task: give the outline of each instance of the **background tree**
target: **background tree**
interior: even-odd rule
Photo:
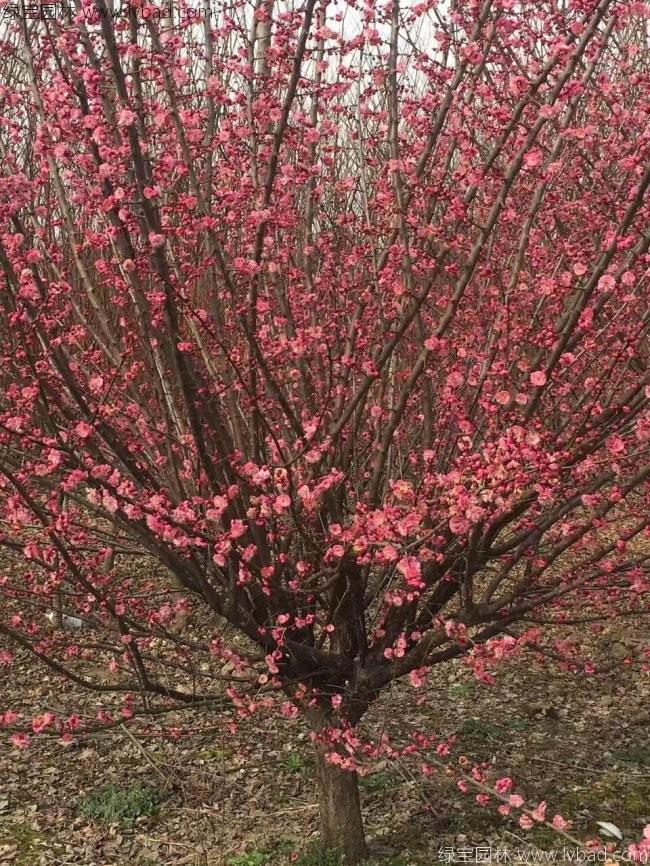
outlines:
[[[237,0],[198,10],[182,2],[171,11],[143,2],[120,8],[86,0],[54,20],[31,20],[26,7],[2,32],[0,227],[1,308],[0,491],[1,542],[23,562],[1,578],[0,634],[77,684],[107,696],[97,720],[39,715],[31,727],[63,736],[177,708],[234,703],[242,717],[262,712],[304,713],[314,734],[325,839],[355,862],[365,854],[356,771],[359,760],[382,749],[362,742],[354,729],[387,684],[406,676],[420,688],[432,666],[462,656],[484,682],[497,662],[527,647],[545,651],[545,626],[647,612],[649,379],[648,368],[648,6],[628,0],[457,0],[450,4]],[[16,745],[27,745],[23,720],[9,707],[2,718]],[[110,682],[94,674],[98,658],[113,672]],[[130,567],[133,556],[152,564],[149,575]],[[42,613],[54,606],[59,627],[51,630]],[[191,613],[192,625],[179,628],[178,613]]]

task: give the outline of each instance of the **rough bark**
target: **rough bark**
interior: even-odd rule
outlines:
[[[324,747],[316,742],[315,747],[317,772],[318,776],[320,814],[324,846],[329,849],[338,850],[345,858],[346,864],[357,864],[368,856],[362,818],[357,773],[344,770],[327,760],[326,756],[334,747]]]

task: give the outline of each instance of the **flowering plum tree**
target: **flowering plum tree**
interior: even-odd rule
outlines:
[[[354,862],[366,853],[355,768],[371,748],[354,730],[388,684],[406,677],[406,694],[425,683],[430,668],[461,656],[486,683],[495,664],[527,647],[566,657],[554,626],[647,611],[649,435],[648,184],[650,180],[648,5],[630,0],[463,0],[402,3],[398,0],[243,0],[161,9],[144,0],[117,9],[103,0],[78,0],[47,19],[5,18],[2,42],[0,209],[0,541],[21,563],[0,576],[3,661],[10,664],[12,644],[82,687],[122,697],[94,720],[41,714],[30,724],[8,707],[0,718],[17,746],[29,743],[24,727],[70,739],[77,731],[186,707],[234,704],[242,719],[256,711],[306,715],[316,750],[324,838]],[[110,681],[95,675],[97,658],[111,670]],[[184,611],[195,618],[183,629],[177,619]],[[42,614],[58,610],[54,630]],[[151,567],[132,569],[133,555]]]

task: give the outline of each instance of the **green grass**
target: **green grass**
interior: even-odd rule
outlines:
[[[91,793],[80,800],[78,804],[78,811],[87,818],[99,823],[117,823],[126,827],[132,826],[138,818],[152,816],[157,812],[161,798],[160,792],[156,789],[138,785],[122,788],[111,784]]]
[[[612,758],[616,761],[635,764],[642,766],[650,766],[650,747],[638,745],[632,745],[622,749],[617,750],[612,753]]]
[[[290,856],[295,849],[296,845],[292,840],[280,838],[270,843],[267,847],[259,849],[255,848],[232,857],[226,861],[226,866],[271,866],[284,866],[290,862]]]
[[[359,778],[359,784],[362,790],[369,794],[375,793],[380,794],[388,791],[400,786],[403,782],[403,778],[395,772],[380,770]]]
[[[460,698],[473,696],[476,690],[475,684],[471,683],[464,683],[460,684],[455,684],[448,687],[447,691],[449,698]]]
[[[203,749],[199,752],[199,756],[205,760],[215,762],[222,764],[229,762],[234,757],[234,752],[228,749],[217,747],[208,747]]]
[[[509,733],[526,731],[530,725],[529,721],[524,718],[512,717],[507,719],[501,724],[495,724],[492,722],[476,718],[470,718],[466,719],[458,732],[462,736],[474,741],[485,742],[493,742],[504,739]]]
[[[3,816],[0,820],[0,851],[6,846],[14,849],[11,855],[11,859],[1,861],[10,863],[14,866],[34,866],[35,863],[41,862],[46,844],[52,854],[55,848],[57,855],[63,848],[63,844],[50,842],[47,838],[27,823],[10,821]]]
[[[296,861],[296,866],[342,866],[343,859],[340,853],[334,850],[328,849],[317,843],[315,843],[299,855]]]
[[[226,861],[226,866],[265,866],[271,861],[271,853],[267,851],[254,849],[254,850],[240,854],[230,858]]]
[[[505,732],[503,728],[490,722],[476,718],[467,718],[464,722],[459,731],[461,735],[478,741],[487,742],[495,741],[503,738]]]
[[[344,866],[344,859],[340,853],[335,850],[329,849],[317,842],[311,843],[301,852],[296,851],[296,844],[289,840],[280,840],[262,849],[252,849],[229,858],[226,862],[226,866],[287,866],[291,864],[295,866]]]
[[[530,723],[528,719],[519,717],[513,717],[506,720],[505,724],[508,729],[512,731],[518,732],[522,732],[528,730],[530,726]]]
[[[285,756],[282,762],[283,766],[288,772],[296,774],[303,772],[306,768],[308,764],[300,753],[295,751],[291,751]]]
[[[646,822],[650,800],[650,783],[646,774],[632,777],[623,774],[617,769],[610,773],[601,775],[588,785],[578,786],[558,793],[556,801],[558,812],[573,819],[575,829],[584,835],[588,833],[595,835],[599,832],[596,820],[610,820],[622,829],[624,835],[632,839],[640,826]]]

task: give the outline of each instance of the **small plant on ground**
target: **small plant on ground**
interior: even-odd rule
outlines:
[[[403,779],[394,772],[380,771],[369,774],[361,778],[361,785],[366,793],[377,793],[379,794],[392,789],[400,785]]]
[[[124,826],[130,826],[134,824],[137,818],[155,815],[162,797],[157,789],[138,785],[129,786],[125,788],[110,784],[86,796],[79,802],[78,809],[81,814],[90,819],[102,823],[118,823]]]
[[[255,850],[243,853],[230,858],[226,862],[226,866],[265,866],[269,861],[271,856],[269,852],[255,849]]]
[[[448,690],[448,696],[451,698],[463,698],[472,696],[476,689],[475,683],[460,683],[449,686]]]
[[[298,752],[292,751],[285,756],[283,763],[284,768],[291,773],[297,774],[303,772],[306,766],[305,758]]]
[[[506,720],[505,724],[508,730],[516,732],[521,732],[526,731],[530,727],[530,723],[527,719],[519,717],[514,717]]]
[[[290,839],[281,838],[271,843],[263,849],[253,849],[231,857],[226,862],[226,866],[268,866],[284,866],[292,861],[291,858],[295,850],[296,844]]]
[[[612,757],[615,761],[620,762],[637,764],[643,766],[650,766],[650,746],[646,746],[635,744],[622,749],[617,750],[613,752]]]
[[[295,862],[295,866],[342,866],[343,860],[342,856],[338,851],[324,847],[316,843],[308,847],[306,851],[300,854]]]
[[[497,740],[503,737],[503,730],[500,726],[496,725],[491,722],[475,718],[470,718],[465,721],[460,729],[460,733],[465,736],[478,740],[485,741],[492,741]]]

